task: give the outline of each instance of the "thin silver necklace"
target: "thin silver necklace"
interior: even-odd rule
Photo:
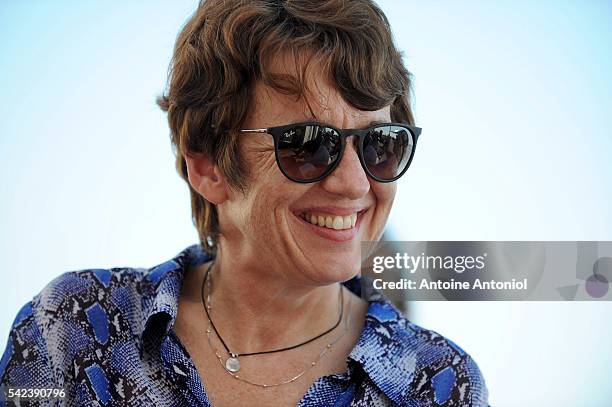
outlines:
[[[349,301],[350,305],[349,309],[348,316],[345,320],[345,326],[342,333],[324,347],[315,360],[314,360],[302,371],[289,379],[270,384],[261,383],[255,382],[245,378],[228,368],[228,361],[236,355],[228,351],[229,356],[225,362],[212,343],[211,338],[211,334],[213,331],[212,322],[207,312],[208,323],[208,327],[206,331],[209,345],[214,353],[223,369],[230,375],[236,379],[248,384],[263,388],[275,387],[291,383],[296,381],[302,377],[310,370],[315,367],[325,354],[329,352],[334,345],[345,336],[349,329],[352,315],[352,303],[349,296]],[[205,306],[210,312],[211,308],[211,284],[210,279],[207,279],[208,292]],[[217,336],[221,339],[218,334],[215,329]]]
[[[334,330],[340,323],[343,317],[344,309],[344,294],[341,284],[339,287],[339,316],[335,324],[330,328],[314,337],[300,343],[290,346],[271,350],[245,353],[236,353],[231,351],[215,325],[210,314],[210,305],[207,305],[204,295],[204,288],[207,282],[210,282],[209,277],[210,271],[213,265],[213,262],[211,262],[202,281],[201,294],[202,304],[206,315],[214,332],[217,336],[229,356],[225,361],[225,368],[233,373],[237,373],[240,369],[240,364],[239,357],[251,356],[264,354],[281,352],[291,350],[303,346],[316,340]],[[210,304],[210,294],[208,303]],[[209,292],[211,292],[209,284]]]

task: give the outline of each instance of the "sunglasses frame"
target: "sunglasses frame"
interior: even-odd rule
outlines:
[[[238,130],[242,133],[250,133],[267,134],[273,136],[276,162],[278,167],[285,177],[294,182],[305,184],[312,183],[320,181],[330,175],[339,165],[344,155],[346,144],[346,138],[350,136],[355,136],[357,143],[357,154],[363,169],[368,176],[377,181],[383,183],[393,182],[401,177],[407,170],[410,166],[416,150],[417,141],[422,129],[414,126],[403,123],[377,123],[363,129],[341,129],[324,123],[309,121],[265,128],[251,129],[244,129]],[[291,128],[300,126],[312,126],[327,127],[337,132],[340,136],[340,140],[341,144],[339,154],[339,158],[322,174],[314,179],[304,180],[297,179],[287,174],[281,163],[279,155],[279,149],[280,139],[285,131]],[[388,180],[382,179],[376,176],[367,168],[363,155],[363,144],[365,138],[374,128],[393,126],[405,128],[412,137],[413,147],[405,167],[401,172],[393,178]]]

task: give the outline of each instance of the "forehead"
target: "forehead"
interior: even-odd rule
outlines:
[[[305,53],[298,55],[297,59],[289,53],[281,53],[267,65],[269,75],[278,79],[282,82],[290,79],[297,82],[300,78],[302,82],[302,92],[298,94],[291,92],[282,91],[259,80],[254,83],[246,124],[261,127],[269,127],[277,125],[308,120],[315,120],[343,127],[344,123],[368,123],[374,120],[385,121],[390,121],[390,110],[388,106],[376,111],[365,111],[357,109],[348,103],[342,96],[328,71],[324,69],[324,63],[318,58],[309,59],[305,69],[306,59],[313,55]]]

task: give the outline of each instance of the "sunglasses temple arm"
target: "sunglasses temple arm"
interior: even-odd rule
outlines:
[[[249,132],[256,133],[268,133],[268,129],[266,128],[261,128],[257,129],[241,129],[240,132],[245,133],[251,133]]]

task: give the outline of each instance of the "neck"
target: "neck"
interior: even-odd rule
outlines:
[[[253,262],[246,267],[244,261],[236,261],[235,257],[225,255],[221,250],[217,258],[209,271],[210,291],[205,287],[206,297],[210,294],[211,304],[210,315],[217,329],[232,352],[241,353],[268,350],[292,345],[313,337],[328,329],[337,322],[340,311],[339,283],[323,286],[291,283],[276,272],[272,272],[264,265]],[[205,265],[201,273],[202,279],[209,265]]]

